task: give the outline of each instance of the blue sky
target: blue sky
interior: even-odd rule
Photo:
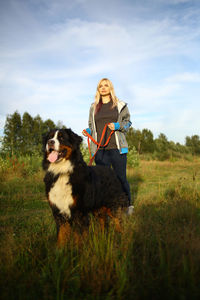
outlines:
[[[148,128],[153,132],[155,139],[162,131],[168,139],[184,144],[186,136],[199,135],[200,121],[200,103],[199,99],[200,91],[200,0],[195,0],[101,0],[1,0],[0,5],[0,133],[2,134],[7,115],[18,111],[21,115],[26,111],[34,117],[39,114],[43,120],[50,118],[56,123],[61,120],[67,127],[71,127],[76,133],[81,134],[83,128],[87,128],[89,108],[94,99],[97,83],[103,77],[107,77],[113,82],[118,98],[128,103],[134,128],[139,129]]]

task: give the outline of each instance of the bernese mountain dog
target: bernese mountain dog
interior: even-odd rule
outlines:
[[[84,160],[80,148],[83,139],[70,129],[54,129],[49,132],[44,139],[44,149],[43,168],[46,172],[44,179],[46,189],[46,193],[48,201],[53,213],[57,227],[57,241],[58,245],[63,245],[69,237],[71,227],[75,220],[88,220],[90,213],[98,215],[102,225],[106,219],[113,218],[117,229],[119,230],[119,221],[115,213],[120,209],[128,207],[128,200],[122,189],[122,187],[114,172],[111,168],[103,166],[88,166]]]

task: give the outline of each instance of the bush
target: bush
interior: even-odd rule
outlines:
[[[170,152],[168,152],[167,150],[162,152],[157,152],[157,151],[153,153],[153,159],[155,159],[161,161],[168,160],[170,157]]]
[[[138,167],[139,165],[139,154],[137,152],[135,147],[132,147],[129,151],[127,157],[127,163],[129,167]]]
[[[87,148],[86,144],[82,143],[81,146],[81,148],[80,149],[83,156],[84,161],[88,164],[90,160],[88,146]]]

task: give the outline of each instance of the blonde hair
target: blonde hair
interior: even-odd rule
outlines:
[[[102,82],[103,81],[107,81],[108,84],[110,88],[110,93],[111,99],[113,103],[113,104],[112,108],[116,106],[117,106],[117,104],[119,100],[116,96],[115,93],[114,88],[112,83],[109,79],[105,78],[102,78],[99,82],[97,86],[97,88],[95,98],[94,107],[95,111],[97,110],[98,112],[98,107],[100,103],[101,97],[99,90],[99,87]]]

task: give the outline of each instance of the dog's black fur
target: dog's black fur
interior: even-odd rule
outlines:
[[[44,140],[44,151],[43,168],[46,172],[44,179],[46,187],[46,194],[52,210],[57,225],[58,235],[61,227],[67,223],[72,224],[75,218],[83,218],[90,213],[98,212],[103,208],[114,215],[118,208],[124,207],[128,207],[128,200],[122,189],[122,187],[114,172],[111,168],[103,166],[87,166],[83,159],[80,149],[82,138],[76,134],[70,129],[57,129],[49,131]],[[54,156],[53,161],[49,158],[53,155]]]

